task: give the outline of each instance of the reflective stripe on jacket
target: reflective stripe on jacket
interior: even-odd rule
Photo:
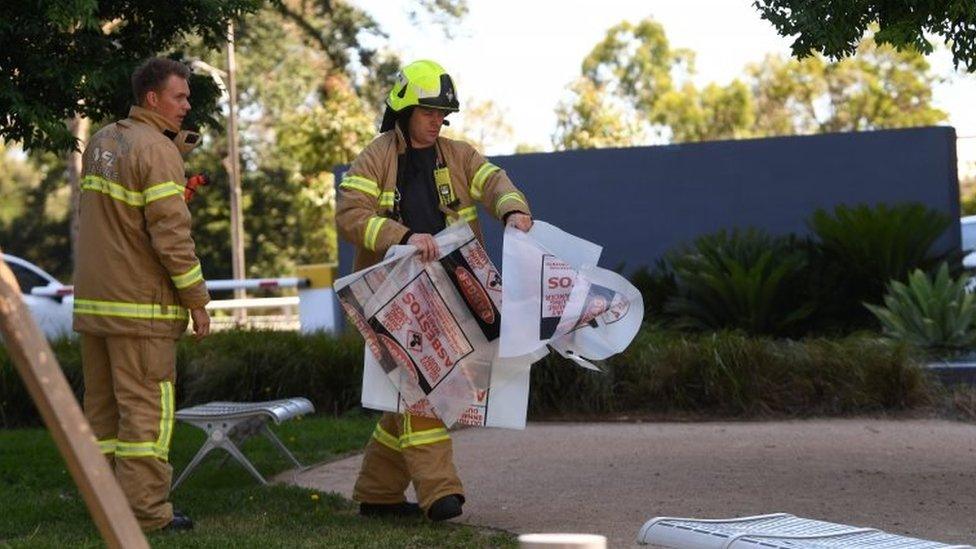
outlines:
[[[127,118],[107,126],[90,138],[84,153],[74,285],[75,289],[74,330],[99,335],[177,337],[186,330],[189,309],[205,306],[209,298],[191,236],[190,214],[183,198],[184,162],[176,146],[162,131],[177,131],[166,120],[149,110],[133,106]]]
[[[375,138],[355,160],[338,187],[336,220],[339,234],[356,247],[354,269],[359,270],[379,261],[390,246],[398,244],[407,233],[409,229],[400,222],[390,218],[393,208],[396,188],[398,155],[405,151],[407,145],[398,127]],[[439,137],[436,145],[450,173],[450,180],[457,203],[452,207],[441,206],[449,223],[461,218],[469,222],[478,238],[482,239],[475,202],[480,202],[492,216],[501,219],[509,212],[518,211],[531,214],[526,198],[514,185],[501,168],[487,161],[468,143]]]

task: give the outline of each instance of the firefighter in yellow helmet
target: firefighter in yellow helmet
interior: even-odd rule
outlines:
[[[470,144],[439,136],[447,115],[460,109],[453,78],[437,63],[425,59],[403,66],[387,99],[379,136],[357,157],[339,185],[337,219],[340,236],[356,246],[354,269],[359,270],[378,262],[392,245],[409,244],[418,248],[422,261],[432,261],[440,257],[432,235],[459,219],[469,223],[477,238],[482,239],[476,204],[480,203],[491,216],[526,232],[532,226],[531,213],[525,197],[499,167],[485,160]],[[384,413],[366,448],[361,470],[354,489],[354,499],[360,502],[360,513],[367,516],[382,515],[408,516],[422,513],[436,522],[460,516],[465,496],[454,465],[451,438],[441,420],[407,414]],[[403,492],[412,481],[419,503],[407,503]]]

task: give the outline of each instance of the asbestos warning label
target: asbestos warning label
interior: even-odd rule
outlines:
[[[422,272],[406,285],[396,298],[380,309],[375,317],[389,335],[389,341],[383,339],[387,349],[400,366],[411,369],[416,375],[420,387],[427,395],[444,380],[461,360],[474,351],[463,330],[426,272]]]

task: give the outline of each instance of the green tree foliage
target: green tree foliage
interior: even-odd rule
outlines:
[[[26,199],[25,190],[36,186],[43,177],[36,166],[26,160],[17,148],[11,148],[0,140],[0,195],[3,199],[0,203],[0,224],[7,224],[24,213]]]
[[[620,147],[640,144],[643,139],[643,131],[642,126],[629,117],[622,108],[614,104],[603,87],[588,79],[582,78],[571,87],[576,99],[570,103],[562,103],[556,108],[557,120],[557,129],[552,139],[556,149],[574,149]]]
[[[69,281],[71,274],[71,247],[69,235],[69,190],[64,184],[64,162],[55,153],[35,151],[25,156],[0,142],[0,245],[3,251],[23,258],[35,263],[60,280]]]
[[[332,171],[338,165],[349,163],[377,133],[380,110],[400,61],[395,55],[364,45],[384,38],[380,27],[364,12],[345,2],[306,2],[287,0],[270,4],[239,22],[236,44],[241,133],[243,213],[247,272],[251,277],[292,274],[295,265],[334,261],[338,254],[334,222],[335,183]],[[228,182],[222,164],[227,153],[225,136],[210,131],[205,149],[190,156],[190,172],[205,171],[214,177],[213,186],[204,190],[191,206],[194,216],[194,235],[207,277],[214,278],[230,277]],[[223,66],[222,53],[208,51],[204,44],[197,44],[201,57],[212,66]],[[436,10],[442,2],[420,4],[419,10]],[[463,2],[452,0],[450,6],[465,6]]]
[[[747,77],[756,111],[756,123],[751,132],[757,136],[766,136],[866,130],[932,125],[945,121],[948,114],[932,106],[932,87],[940,80],[931,73],[929,62],[922,56],[914,51],[899,51],[890,46],[878,45],[869,37],[862,42],[854,56],[830,63],[821,56],[812,56],[800,60],[771,55],[764,62],[747,66]]]
[[[869,0],[831,0],[812,2],[805,0],[757,0],[753,2],[763,18],[770,21],[782,36],[795,36],[792,48],[795,57],[805,57],[814,53],[820,53],[835,59],[855,54],[862,37],[872,24],[879,25],[875,37],[879,43],[892,45],[901,50],[914,50],[928,54],[933,51],[933,45],[924,35],[937,35],[950,45],[956,67],[963,66],[970,72],[976,72],[976,3],[971,0],[926,0],[904,1]]]
[[[607,87],[611,93],[628,99],[640,111],[651,113],[662,95],[674,89],[682,71],[689,74],[694,72],[694,54],[691,50],[672,48],[661,25],[648,17],[635,25],[629,22],[623,22],[608,30],[604,40],[596,45],[582,62],[582,76],[597,85]]]
[[[499,145],[505,145],[511,142],[514,136],[514,131],[507,119],[507,113],[491,100],[479,100],[469,97],[461,103],[461,113],[452,117],[451,125],[445,128],[443,135],[450,138],[464,140],[472,145],[483,154],[488,148]]]
[[[245,257],[249,276],[290,274],[295,264],[334,260],[336,252],[333,167],[351,161],[376,133],[380,107],[401,60],[383,50],[384,33],[364,11],[342,0],[254,0],[255,12],[236,18],[237,83],[239,99]],[[0,191],[0,241],[8,251],[18,251],[66,281],[70,278],[66,184],[63,162],[40,154],[40,145],[28,159],[0,154]],[[209,74],[191,81],[193,115],[210,119],[202,145],[188,156],[187,173],[207,172],[212,184],[200,190],[189,206],[194,217],[193,235],[207,278],[231,277],[229,185],[226,173],[227,141],[222,129],[225,124],[226,96],[217,104],[220,91]],[[172,55],[219,68],[226,67],[223,46],[226,18],[212,31],[186,25],[177,37],[155,40],[158,33],[176,23],[140,20],[137,26],[123,17],[106,19],[115,8],[102,2],[95,16],[111,37],[125,28],[155,29],[142,37],[154,47],[149,54],[132,53],[133,63],[112,65],[126,79],[118,90],[107,84],[74,92],[76,97],[118,91],[119,99],[105,100],[121,106],[99,111],[100,124],[124,114],[130,92],[127,80],[135,61],[159,51],[180,50]],[[466,13],[465,0],[431,0],[416,3],[409,15],[425,25],[449,25]],[[143,3],[130,4],[129,17],[178,17],[183,9],[209,10],[211,2],[195,0],[164,11],[158,8],[143,12]],[[6,69],[4,55],[25,55],[23,45],[0,53],[0,68]],[[75,68],[87,78],[106,80],[81,64]],[[12,32],[5,19],[0,22],[0,37]],[[220,8],[230,14],[230,6],[251,4],[224,2]],[[61,112],[55,116],[59,129],[63,124]],[[0,108],[5,95],[0,81]],[[81,1],[77,10],[82,10],[89,2]]]
[[[691,50],[672,47],[662,26],[650,18],[635,24],[624,22],[609,29],[604,39],[594,47],[583,61],[580,80],[573,87],[574,98],[557,107],[557,131],[553,141],[556,148],[593,147],[640,144],[650,137],[676,142],[745,137],[753,123],[752,105],[747,86],[736,80],[726,86],[711,84],[700,90],[693,82],[695,55]]]
[[[553,144],[558,148],[578,148],[641,144],[651,135],[659,141],[678,142],[892,128],[936,124],[946,119],[946,113],[932,106],[932,86],[938,81],[925,58],[915,51],[899,51],[888,45],[878,46],[870,36],[860,43],[855,56],[831,63],[818,55],[798,60],[772,55],[746,68],[742,77],[724,85],[711,83],[700,87],[694,83],[694,52],[671,47],[662,26],[648,18],[636,25],[624,22],[612,28],[583,61],[580,80],[573,85],[573,97],[557,107],[558,124]]]
[[[180,46],[189,33],[213,49],[223,42],[228,21],[256,8],[260,0],[196,0],[184,2],[161,2],[149,0],[104,1],[90,0],[44,0],[27,4],[15,2],[0,2],[0,138],[21,143],[27,149],[68,150],[77,146],[74,139],[64,124],[65,120],[81,114],[96,120],[114,118],[128,106],[131,94],[129,80],[133,68],[143,59]],[[197,102],[198,113],[205,119],[215,106]]]
[[[655,109],[655,121],[669,129],[671,140],[675,142],[683,142],[751,137],[756,118],[755,107],[748,86],[736,80],[725,86],[710,84],[700,90],[690,83],[686,83],[679,89],[671,90],[663,94]]]
[[[976,175],[965,177],[960,174],[959,186],[960,190],[960,211],[961,215],[976,215]]]
[[[335,260],[337,247],[334,225],[334,183],[331,171],[337,165],[350,162],[375,133],[376,111],[367,99],[390,80],[399,60],[362,45],[365,36],[383,37],[376,23],[365,13],[343,2],[304,2],[285,0],[269,4],[241,21],[236,31],[242,175],[242,205],[245,240],[245,261],[249,277],[292,274],[295,265]],[[207,278],[228,278],[231,274],[228,180],[223,164],[227,153],[226,137],[215,130],[206,135],[206,146],[189,157],[188,171],[209,173],[214,181],[190,204],[194,217],[194,236]],[[203,43],[194,44],[202,59],[213,66],[224,66],[223,53],[208,50]]]
[[[322,101],[309,109],[290,114],[283,122],[289,126],[289,131],[281,133],[277,142],[278,157],[291,164],[281,163],[279,170],[290,175],[288,185],[294,189],[295,228],[302,242],[290,253],[284,254],[299,263],[312,263],[334,261],[337,256],[337,245],[334,220],[335,208],[335,183],[332,169],[337,165],[350,163],[362,148],[375,134],[372,111],[356,97],[352,89],[341,84],[342,80],[323,96]]]
[[[409,11],[410,20],[417,26],[427,23],[432,23],[441,27],[446,37],[450,38],[456,35],[455,28],[460,21],[466,16],[469,10],[466,0],[419,0],[416,8]]]

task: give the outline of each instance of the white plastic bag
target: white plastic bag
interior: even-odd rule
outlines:
[[[589,369],[598,369],[587,360],[601,360],[623,351],[634,338],[643,320],[643,300],[638,290],[624,278],[616,273],[596,266],[602,249],[597,245],[576,237],[542,221],[535,221],[532,229],[527,234],[510,227],[506,229],[503,250],[503,297],[500,356],[518,356],[544,349],[548,345],[564,356]]]
[[[423,264],[412,245],[391,248],[384,262],[336,281],[335,288],[344,308],[366,341],[362,403],[365,407],[440,418],[446,425],[461,424],[524,428],[528,394],[528,370],[536,355],[498,359],[497,350],[502,292],[501,277],[467,224],[454,224],[435,236],[441,254],[437,261]]]

